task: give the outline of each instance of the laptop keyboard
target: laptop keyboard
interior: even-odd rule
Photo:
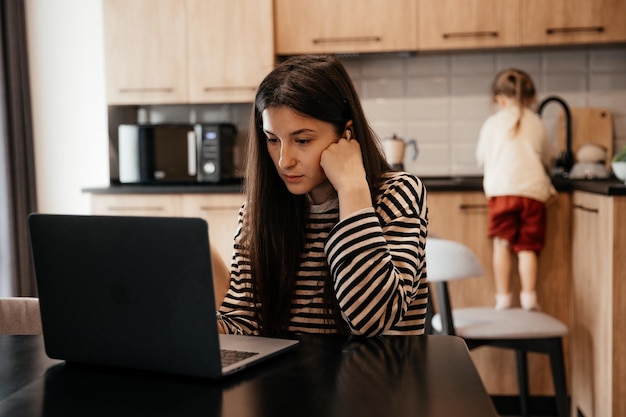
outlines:
[[[258,354],[257,352],[253,352],[239,351],[233,350],[221,349],[221,361],[222,367],[225,367],[254,355]]]

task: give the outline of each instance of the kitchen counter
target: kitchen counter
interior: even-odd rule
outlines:
[[[233,180],[224,183],[188,184],[157,184],[153,185],[135,184],[114,184],[108,187],[94,188],[85,188],[81,192],[96,194],[204,194],[227,193],[243,193],[243,184],[242,180]]]
[[[584,191],[602,195],[617,196],[626,195],[626,185],[620,181],[615,179],[601,180],[571,180],[564,178],[554,177],[553,184],[558,192]],[[482,191],[482,177],[476,176],[468,176],[466,177],[424,177],[422,180],[428,191]]]
[[[215,184],[183,184],[169,185],[165,184],[153,185],[112,185],[108,187],[83,189],[84,193],[103,194],[166,194],[241,193],[243,189],[243,184],[239,179],[225,183]],[[626,196],[626,185],[617,179],[599,180],[572,180],[554,177],[553,183],[558,192],[584,191],[602,195],[615,196]],[[428,191],[438,192],[443,191],[449,192],[462,191],[482,191],[482,176],[456,176],[454,177],[425,177],[421,178]]]
[[[608,180],[560,180],[569,182],[570,190],[573,191],[583,191],[601,195],[614,196],[626,196],[626,184],[616,179],[610,179]]]

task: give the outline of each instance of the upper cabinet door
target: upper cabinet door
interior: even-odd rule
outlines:
[[[622,0],[522,0],[522,44],[528,45],[573,44],[581,44],[626,41],[626,1]]]
[[[420,0],[420,37],[419,41],[421,50],[467,49],[478,48],[502,47],[519,45],[520,41],[519,21],[520,17],[519,11],[520,9],[519,0]]]
[[[195,103],[218,102],[252,102],[258,85],[266,74],[270,72],[274,64],[272,0],[187,0],[188,18],[190,102]]]
[[[105,0],[103,4],[106,65],[106,87],[108,104],[154,104],[181,103],[187,101],[187,56],[185,4],[183,0]]]
[[[275,0],[276,38],[276,54],[281,55],[290,55],[312,53],[348,53],[402,51],[417,50],[417,0],[361,0],[357,1],[343,0]]]

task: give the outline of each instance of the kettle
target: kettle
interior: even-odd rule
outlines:
[[[416,160],[419,152],[416,140],[403,137],[399,137],[394,133],[392,137],[384,138],[382,142],[383,146],[383,150],[387,161],[393,169],[402,170],[404,169],[404,160],[406,148],[409,147],[413,149],[411,160]]]

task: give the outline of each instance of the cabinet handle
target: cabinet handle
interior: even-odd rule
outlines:
[[[225,86],[223,87],[204,87],[204,92],[219,91],[256,91],[256,87],[250,86]]]
[[[464,210],[483,209],[487,209],[487,205],[485,204],[462,204],[458,206],[460,210]]]
[[[478,31],[476,32],[461,32],[449,33],[445,33],[441,36],[445,39],[456,38],[481,37],[498,37],[499,35],[497,31]]]
[[[226,206],[201,206],[200,205],[199,210],[204,212],[204,211],[208,212],[218,210],[238,210],[239,208],[240,207]]]
[[[557,34],[568,34],[586,32],[594,32],[601,33],[605,31],[605,28],[602,26],[593,26],[589,27],[575,27],[553,28],[546,28],[546,34],[550,35]]]
[[[117,207],[108,207],[107,210],[111,212],[122,211],[130,211],[128,212],[137,211],[162,211],[165,209],[162,207],[156,207],[152,206],[142,207],[129,207],[119,206]]]
[[[382,38],[379,36],[364,36],[360,37],[348,37],[326,38],[315,38],[311,41],[315,44],[326,43],[331,43],[354,42],[382,42]]]
[[[165,87],[156,87],[152,88],[148,87],[146,88],[120,88],[118,91],[121,93],[170,93],[174,91],[174,89],[173,88]]]
[[[577,204],[574,204],[572,207],[575,209],[577,209],[591,213],[598,213],[599,211],[598,209],[594,208],[585,207],[585,206]]]

